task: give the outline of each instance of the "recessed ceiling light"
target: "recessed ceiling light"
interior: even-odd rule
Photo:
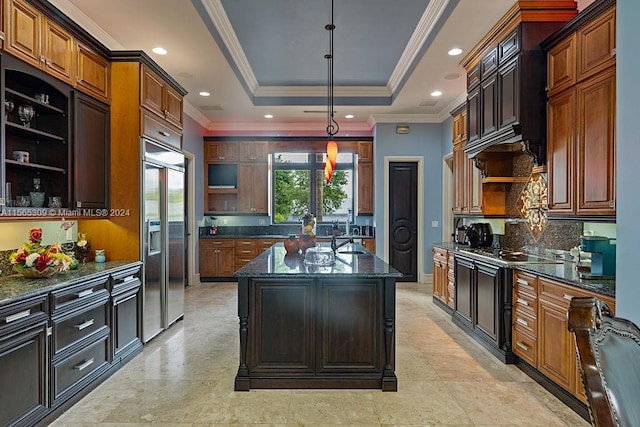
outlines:
[[[447,52],[451,56],[456,56],[461,54],[462,53],[462,49],[458,48],[453,48]]]
[[[437,90],[431,93],[431,96],[436,97],[438,97],[442,95],[442,92]]]
[[[199,92],[200,97],[201,96],[205,96],[204,97],[210,96],[210,93],[206,91],[203,91]]]
[[[270,119],[273,118],[273,115],[271,114],[266,114],[265,113],[264,118]]]
[[[350,119],[354,118],[354,115],[352,114],[349,114],[345,115],[345,117],[346,119]]]
[[[152,53],[153,52],[160,55],[165,55],[167,54],[167,50],[161,47],[156,47],[152,49]]]

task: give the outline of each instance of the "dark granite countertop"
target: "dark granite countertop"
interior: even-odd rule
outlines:
[[[240,233],[238,234],[227,234],[205,235],[200,235],[199,238],[202,239],[222,239],[226,238],[230,239],[245,238],[286,239],[293,234],[280,235],[268,234],[260,235],[252,234]],[[341,235],[337,237],[341,239],[351,237],[355,239],[374,239],[374,236],[356,235],[351,235],[347,236]],[[316,235],[316,238],[324,240],[325,239],[330,240],[332,236],[328,235]]]
[[[495,264],[532,273],[549,279],[607,296],[615,297],[615,280],[595,279],[584,279],[580,278],[575,268],[575,264],[569,261],[561,262],[553,264],[529,264],[511,265],[507,262],[502,262],[495,259]],[[445,249],[473,258],[481,260],[486,262],[488,258],[479,256],[467,251],[462,250],[457,244],[449,242],[436,244],[433,246]]]
[[[235,277],[267,277],[271,278],[280,277],[317,277],[323,275],[341,277],[373,278],[392,277],[402,277],[401,273],[367,250],[360,244],[347,244],[339,250],[361,251],[365,254],[354,254],[336,253],[336,260],[333,265],[325,266],[308,265],[304,263],[304,257],[300,254],[287,254],[282,243],[277,243],[252,260],[235,273]],[[329,245],[321,244],[320,247],[329,247]]]
[[[29,297],[46,293],[60,287],[66,286],[78,281],[82,281],[90,279],[94,276],[100,275],[126,266],[140,264],[140,261],[108,261],[104,263],[99,263],[91,262],[79,265],[77,270],[69,270],[65,272],[53,275],[47,278],[37,279],[26,278],[19,274],[0,277],[0,304],[10,301]]]

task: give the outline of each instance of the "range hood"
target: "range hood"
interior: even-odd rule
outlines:
[[[577,14],[576,2],[572,0],[556,0],[552,2],[536,2],[519,0],[460,63],[467,70],[467,143],[464,150],[471,159],[481,153],[486,157],[495,152],[519,154],[523,152],[532,156],[535,165],[540,166],[546,164],[546,59],[539,44]]]

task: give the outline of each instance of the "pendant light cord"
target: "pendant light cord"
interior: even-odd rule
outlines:
[[[339,126],[334,117],[334,80],[333,67],[334,51],[333,32],[335,28],[334,21],[334,5],[333,0],[331,0],[331,23],[325,26],[325,29],[329,31],[329,53],[324,56],[327,60],[327,109],[328,107],[327,116],[327,126],[326,130],[327,134],[330,138],[339,132]]]

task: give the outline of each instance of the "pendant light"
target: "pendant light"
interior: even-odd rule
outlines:
[[[327,157],[325,167],[325,177],[327,184],[330,181],[332,173],[335,168],[338,152],[338,146],[336,142],[333,138],[339,131],[339,126],[334,117],[334,90],[333,61],[334,57],[333,42],[333,32],[335,28],[334,21],[334,5],[333,0],[331,0],[331,23],[325,26],[325,29],[329,31],[329,53],[324,56],[327,61],[327,125],[326,130],[328,138],[327,149]]]

